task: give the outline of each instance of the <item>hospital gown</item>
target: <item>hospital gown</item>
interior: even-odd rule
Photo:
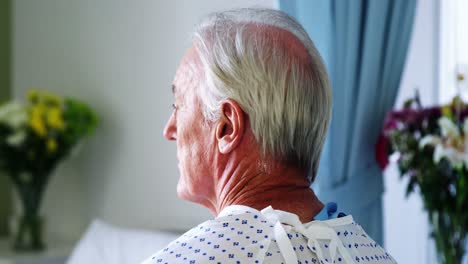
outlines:
[[[347,263],[397,263],[394,259],[381,247],[365,233],[361,226],[354,222],[352,215],[344,216],[321,221],[317,220],[304,224],[300,222],[297,215],[267,207],[261,211],[246,206],[234,205],[225,208],[215,219],[207,221],[192,229],[146,260],[141,264],[187,263],[191,264],[200,263],[277,263],[292,264]],[[328,213],[330,216],[330,208],[330,204],[328,204]],[[319,214],[323,215],[325,210]]]

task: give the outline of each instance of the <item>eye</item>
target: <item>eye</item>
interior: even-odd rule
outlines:
[[[175,112],[178,108],[178,107],[174,102],[171,106]]]

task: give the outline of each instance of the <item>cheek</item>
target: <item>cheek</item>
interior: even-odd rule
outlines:
[[[194,162],[202,162],[208,155],[208,157],[212,154],[210,150],[214,143],[211,139],[211,135],[212,131],[207,126],[200,124],[201,121],[192,120],[192,122],[187,122],[183,130],[177,131],[181,133],[179,133],[179,137],[177,141],[178,151],[181,156],[179,157],[185,157],[190,159]]]
[[[212,173],[212,157],[214,153],[212,153],[213,147],[213,142],[210,142],[209,137],[209,131],[204,130],[200,127],[198,127],[199,130],[194,129],[191,133],[187,133],[183,141],[179,140],[178,154],[180,163],[180,168],[179,168],[186,185],[194,185],[193,188],[209,185]]]
[[[186,133],[181,133],[177,141],[177,152],[179,163],[179,168],[183,176],[191,178],[196,177],[197,173],[202,167],[206,154],[204,149],[205,147],[203,139],[195,137],[195,133],[191,131],[179,131]]]
[[[200,202],[209,196],[213,187],[212,183],[212,179],[210,171],[210,166],[204,156],[203,150],[199,144],[192,144],[190,147],[185,149],[187,155],[181,154],[184,158],[180,162],[179,167],[180,175],[177,186],[177,191],[178,195],[181,199],[188,200],[195,202]]]

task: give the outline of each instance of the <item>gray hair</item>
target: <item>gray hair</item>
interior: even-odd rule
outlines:
[[[235,100],[249,117],[253,134],[264,152],[284,161],[310,170],[308,179],[311,183],[315,178],[330,119],[332,99],[330,84],[325,67],[317,50],[308,35],[300,24],[283,12],[269,9],[238,9],[210,14],[198,26],[194,36],[194,44],[204,68],[204,80],[200,87],[199,94],[203,105],[205,119],[213,121],[219,119],[221,102],[229,98]]]

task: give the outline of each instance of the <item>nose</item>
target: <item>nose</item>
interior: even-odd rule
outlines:
[[[163,132],[164,136],[167,140],[176,140],[176,135],[177,129],[174,114],[173,112],[167,122]]]

